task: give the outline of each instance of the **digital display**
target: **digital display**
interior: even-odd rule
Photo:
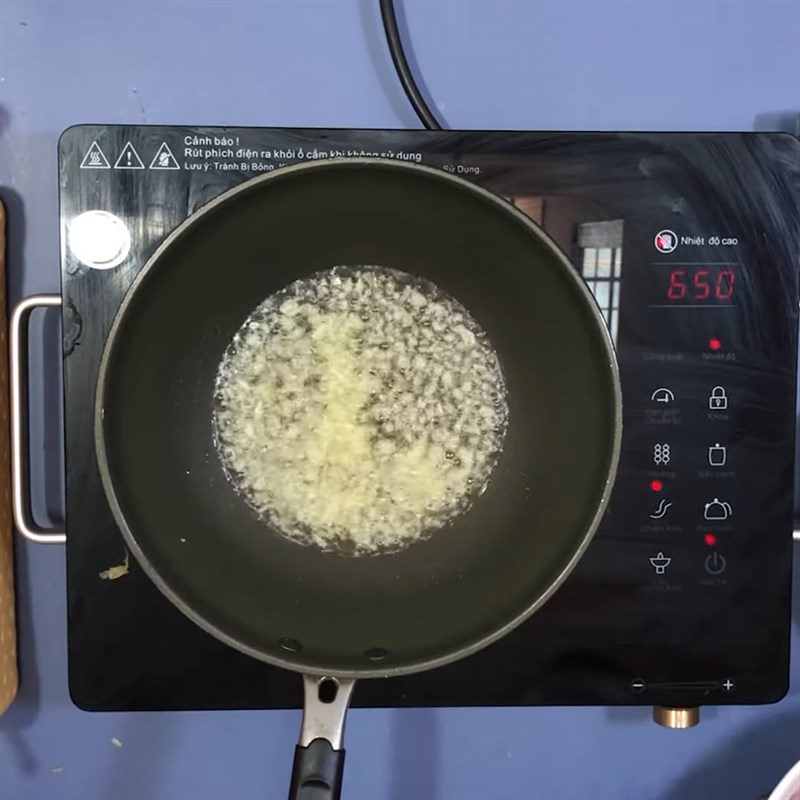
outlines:
[[[690,266],[672,267],[666,271],[662,280],[661,302],[680,304],[734,304],[736,273],[730,266],[710,266]]]

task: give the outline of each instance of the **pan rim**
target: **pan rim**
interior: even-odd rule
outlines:
[[[94,428],[95,452],[102,484],[111,511],[126,544],[148,577],[170,602],[202,629],[227,645],[258,660],[292,671],[319,676],[333,675],[345,678],[372,678],[398,676],[426,671],[457,661],[479,651],[508,634],[540,609],[560,587],[580,560],[594,537],[608,505],[617,474],[621,449],[622,427],[622,395],[618,362],[612,339],[595,299],[566,256],[548,234],[514,206],[490,190],[438,168],[371,157],[327,159],[286,166],[243,182],[218,195],[182,221],[162,242],[138,272],[118,307],[104,345],[94,395]],[[378,665],[355,669],[328,668],[274,655],[244,642],[218,627],[182,598],[160,574],[140,547],[119,503],[107,458],[104,424],[106,384],[109,366],[126,313],[139,287],[155,269],[163,253],[211,212],[242,194],[255,190],[263,184],[285,180],[297,174],[342,167],[377,168],[424,175],[470,192],[510,217],[537,237],[561,264],[587,307],[606,353],[614,404],[613,433],[605,482],[597,507],[577,548],[547,589],[502,625],[466,645],[433,658],[398,666]]]

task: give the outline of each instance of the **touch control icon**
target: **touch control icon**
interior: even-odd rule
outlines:
[[[655,389],[651,395],[651,401],[659,403],[668,404],[676,399],[675,398],[674,393],[669,388],[663,387]]]
[[[715,497],[711,502],[704,504],[704,519],[711,521],[723,521],[732,516],[732,506],[727,502],[722,501]]]
[[[708,459],[709,465],[716,467],[721,467],[726,465],[727,457],[727,448],[717,443],[716,444],[708,448]]]
[[[715,386],[712,390],[709,397],[709,410],[726,410],[728,407],[728,399],[725,388],[721,386]]]
[[[710,575],[720,575],[726,570],[727,562],[724,556],[716,551],[705,558],[705,570]]]
[[[671,557],[665,556],[660,550],[656,556],[649,558],[650,562],[654,569],[656,575],[663,575],[671,562]]]
[[[669,443],[656,443],[653,447],[653,461],[656,466],[665,466],[669,464],[671,459],[671,449]]]
[[[654,511],[649,515],[651,519],[658,520],[664,518],[668,510],[673,504],[665,499],[662,499],[659,504],[655,511]]]

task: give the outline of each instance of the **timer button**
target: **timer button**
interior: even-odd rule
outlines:
[[[675,396],[671,389],[667,387],[659,387],[652,392],[650,399],[653,402],[659,404],[668,405],[675,401]]]

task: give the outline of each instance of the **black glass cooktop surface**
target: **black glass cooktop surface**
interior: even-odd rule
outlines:
[[[595,295],[618,349],[623,388],[624,426],[621,467],[609,510],[592,545],[570,578],[544,608],[506,638],[462,662],[415,676],[361,682],[353,698],[356,706],[439,706],[582,704],[686,705],[773,702],[787,691],[791,567],[800,200],[800,148],[796,139],[783,134],[699,134],[370,131],[82,125],[64,132],[59,149],[62,246],[70,691],[76,704],[87,709],[285,708],[301,704],[300,677],[251,659],[219,643],[180,614],[131,560],[128,571],[108,569],[125,562],[126,552],[101,488],[93,450],[93,393],[104,340],[122,297],[149,256],[181,221],[227,188],[287,164],[334,157],[374,156],[430,165],[479,183],[507,199],[541,225],[570,258]],[[220,293],[225,292],[225,264],[220,264]]]

